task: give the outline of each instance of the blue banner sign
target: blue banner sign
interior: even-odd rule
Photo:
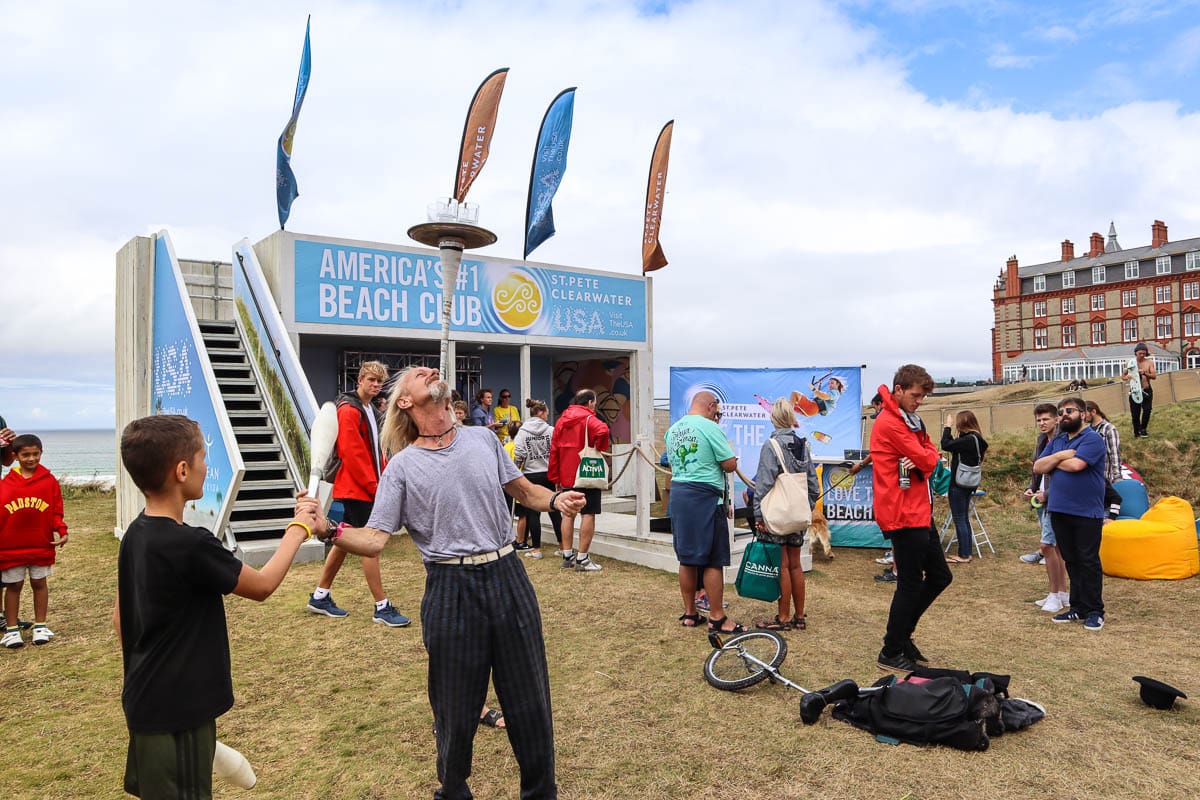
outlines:
[[[835,547],[889,547],[874,519],[872,468],[868,465],[853,476],[847,476],[848,470],[839,463],[822,465],[821,474],[821,484],[823,512],[829,524],[831,545]]]
[[[244,470],[244,465],[232,431],[174,251],[167,233],[163,231],[156,235],[155,244],[152,366],[152,387],[153,407],[145,411],[154,414],[180,414],[199,423],[207,452],[207,469],[203,497],[185,504],[183,519],[185,524],[206,528],[220,537],[227,522]]]
[[[455,289],[451,328],[455,331],[639,342],[646,342],[646,285],[644,279],[508,262],[463,258]],[[440,329],[442,270],[439,255],[296,239],[294,255],[294,314],[295,322],[414,329],[434,331]]]
[[[709,391],[721,402],[721,423],[738,458],[740,471],[753,480],[761,450],[775,427],[770,420],[771,405],[780,397],[787,398],[792,408],[794,432],[807,439],[814,457],[841,460],[847,450],[861,449],[861,367],[815,367],[772,369],[670,368],[670,416],[672,423],[688,413],[693,398],[699,391]],[[740,479],[735,482],[736,505],[742,506],[741,491],[745,488]]]

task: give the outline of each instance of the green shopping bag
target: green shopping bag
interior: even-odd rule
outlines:
[[[735,583],[739,596],[771,602],[776,601],[781,596],[780,581],[781,547],[777,545],[756,539],[745,548]]]

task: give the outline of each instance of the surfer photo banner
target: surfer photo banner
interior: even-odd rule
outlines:
[[[719,424],[728,436],[742,472],[753,480],[762,446],[775,428],[769,418],[772,405],[779,397],[786,398],[792,408],[794,433],[807,439],[814,458],[842,461],[846,450],[860,450],[862,444],[861,367],[846,366],[767,369],[731,369],[696,367],[671,367],[670,372],[670,417],[672,423],[688,413],[694,395],[700,391],[711,391],[721,403],[722,418]],[[736,505],[742,506],[741,490],[745,488],[737,479]]]

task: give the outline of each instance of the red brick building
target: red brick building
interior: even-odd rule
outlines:
[[[1159,372],[1200,367],[1200,238],[1170,242],[1166,223],[1156,220],[1151,227],[1151,245],[1122,250],[1111,222],[1107,240],[1097,232],[1091,233],[1087,253],[1077,257],[1071,240],[1062,241],[1060,260],[1021,267],[1014,254],[994,284],[993,380],[1036,380],[1105,379],[1119,375],[1136,342],[1147,342]]]

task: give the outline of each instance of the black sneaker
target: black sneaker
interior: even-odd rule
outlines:
[[[531,549],[531,545],[524,542],[514,542],[513,546],[515,551],[522,551]]]
[[[884,571],[882,574],[874,576],[874,580],[877,582],[886,583],[894,583],[898,580],[895,572],[889,569]]]
[[[906,654],[902,651],[893,655],[889,655],[882,649],[877,660],[877,664],[881,670],[908,674],[912,672],[916,667],[915,662]]]
[[[918,665],[923,666],[929,666],[929,661],[921,652],[917,647],[914,642],[910,639],[906,644],[904,648],[904,654],[910,659]]]

